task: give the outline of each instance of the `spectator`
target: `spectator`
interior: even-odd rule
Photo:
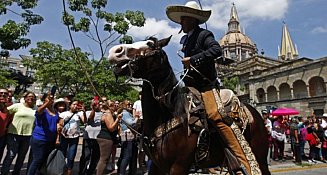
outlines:
[[[301,157],[300,146],[299,142],[300,142],[299,136],[300,134],[298,125],[298,121],[297,118],[294,117],[291,119],[290,132],[291,147],[293,154],[293,158],[294,158],[296,162],[301,163]]]
[[[314,134],[313,127],[309,126],[307,128],[307,132],[308,132],[306,136],[306,140],[308,141],[310,149],[309,152],[309,157],[308,162],[309,162],[312,163],[310,162],[316,163],[315,158],[318,158],[319,156],[319,148],[316,146],[318,146],[319,140],[315,133]]]
[[[309,125],[309,121],[307,120],[306,119],[303,123],[302,127],[300,129],[300,139],[299,137],[300,143],[300,149],[302,160],[305,160],[309,158],[305,155],[304,149],[306,141],[307,129],[307,128]]]
[[[322,145],[322,141],[324,140],[324,131],[320,124],[319,120],[317,119],[313,126],[313,131],[317,137],[318,139],[318,144],[317,146],[319,155],[319,159],[320,161],[325,162],[325,161],[322,155],[321,149]]]
[[[322,143],[321,150],[323,159],[326,161],[327,159],[327,115],[323,115],[322,121],[321,123],[321,127],[322,127],[324,131]]]
[[[60,99],[55,100],[54,105],[54,109],[56,109],[56,110],[59,114],[63,112],[67,111],[68,107],[69,102],[68,104],[63,98],[58,98]]]
[[[86,115],[87,119],[85,130],[83,136],[82,154],[80,158],[79,169],[79,175],[92,175],[95,171],[97,164],[99,160],[100,154],[99,146],[97,140],[97,136],[99,133],[101,129],[101,118],[102,114],[101,110],[102,102],[97,103],[92,100],[91,105],[91,111],[86,111]]]
[[[2,158],[5,146],[6,146],[7,128],[12,119],[8,112],[7,108],[8,96],[8,92],[6,89],[2,88],[0,88],[0,163],[1,163]]]
[[[119,124],[120,118],[121,120],[121,115],[118,115],[116,119],[114,119],[113,114],[113,109],[109,107],[109,103],[104,103],[102,107],[103,110],[103,114],[101,118],[101,129],[97,139],[100,149],[100,159],[97,165],[97,175],[101,175],[103,174],[107,164],[108,164],[113,144],[113,131],[116,130]]]
[[[271,155],[270,155],[272,147],[272,135],[271,137],[272,129],[272,124],[269,118],[269,114],[267,110],[263,110],[262,113],[266,129],[267,129],[268,136],[267,140],[268,139],[269,148],[268,149],[267,162],[269,166],[270,164],[270,159]]]
[[[138,132],[142,133],[143,131],[143,121],[142,108],[141,101],[142,95],[142,91],[140,91],[139,94],[139,98],[138,100],[134,102],[133,107],[133,116],[134,118],[138,118],[139,128],[137,128],[138,130]],[[143,149],[143,145],[142,140],[143,142],[142,138],[138,145],[139,149],[138,157],[139,167],[140,168],[144,171],[146,168],[145,153]]]
[[[59,144],[57,128],[57,124],[59,119],[58,109],[53,108],[55,106],[59,107],[54,102],[53,96],[49,94],[45,94],[42,98],[42,105],[37,108],[35,115],[35,127],[32,134],[31,141],[30,140],[31,146],[32,160],[28,169],[27,175],[35,175],[38,169],[40,169],[43,164],[46,160],[48,156],[55,147],[56,141],[58,145]]]
[[[112,134],[113,143],[111,151],[111,155],[110,156],[111,160],[108,165],[107,163],[106,169],[110,171],[114,171],[116,168],[115,160],[116,156],[117,148],[120,143],[120,139],[118,133],[119,128],[115,129]],[[107,101],[109,106],[112,110],[113,115],[114,119],[115,120],[118,114],[117,115],[117,111],[119,107],[119,101],[116,101],[116,103],[113,101],[109,99]]]
[[[3,164],[1,171],[1,174],[5,175],[9,174],[10,167],[14,158],[18,155],[14,168],[13,175],[19,175],[25,158],[27,152],[29,148],[30,139],[32,134],[35,118],[35,110],[33,109],[35,102],[36,98],[33,92],[28,91],[23,94],[24,99],[24,103],[16,103],[8,107],[8,110],[11,115],[13,115],[13,119],[12,123],[8,126],[7,145],[7,153],[5,158]]]
[[[80,128],[80,124],[85,122],[86,121],[85,116],[85,109],[83,105],[77,101],[73,101],[70,105],[70,109],[67,111],[60,113],[59,116],[60,117],[59,124],[62,129],[60,136],[60,148],[63,153],[67,159],[66,168],[67,166],[67,175],[72,175],[72,171],[74,164],[74,160],[76,155],[79,138],[81,132]]]
[[[129,170],[127,174],[132,175],[136,174],[137,168],[137,145],[134,134],[130,130],[125,123],[126,122],[129,126],[131,126],[135,125],[138,119],[133,117],[132,112],[132,105],[128,100],[124,100],[121,105],[122,109],[122,120],[125,121],[121,125],[121,131],[120,135],[121,139],[121,153],[118,162],[118,174],[121,175],[125,175],[126,173],[127,166],[129,166]]]
[[[7,106],[10,106],[15,103],[15,98],[14,100],[13,94],[11,89],[7,89],[8,93],[8,97]]]
[[[280,160],[281,160],[285,161],[284,154],[284,150],[286,138],[285,131],[286,127],[284,123],[283,122],[283,116],[278,116],[276,121],[273,124],[273,129],[272,133],[274,148],[274,153],[273,160],[277,161]]]

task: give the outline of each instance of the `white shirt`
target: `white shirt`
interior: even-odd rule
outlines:
[[[136,100],[138,101],[135,101],[133,105],[133,109],[138,113],[139,113],[140,119],[143,119],[142,112],[141,100]]]
[[[269,134],[273,133],[272,132],[272,122],[268,119],[266,119],[266,122],[265,127],[266,127]]]
[[[76,138],[80,136],[80,118],[83,116],[82,111],[78,112],[73,115],[73,113],[69,111],[66,111],[59,114],[59,117],[65,120],[65,119],[68,120],[71,116],[71,118],[67,124],[63,126],[62,135],[66,138]]]
[[[322,119],[321,127],[325,129],[327,127],[327,123],[326,120]]]

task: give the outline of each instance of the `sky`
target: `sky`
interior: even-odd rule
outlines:
[[[305,57],[313,59],[321,58],[327,56],[327,0],[199,0],[203,8],[212,10],[212,14],[206,25],[200,25],[204,28],[206,27],[213,32],[217,40],[221,39],[224,35],[227,28],[227,24],[229,20],[232,3],[236,5],[241,27],[245,33],[257,46],[259,53],[262,49],[266,56],[277,59],[278,51],[278,47],[281,41],[283,22],[287,24],[293,43],[297,45],[300,58]],[[149,36],[155,36],[160,39],[173,35],[171,42],[165,49],[168,55],[175,72],[182,71],[182,65],[179,58],[176,53],[180,48],[179,39],[184,34],[177,34],[181,26],[169,20],[166,14],[166,7],[170,5],[183,5],[188,1],[184,0],[108,0],[108,5],[106,10],[113,13],[118,12],[124,12],[127,10],[138,10],[143,12],[146,19],[145,26],[140,28],[134,27],[127,33],[134,37],[135,41],[142,40]],[[61,22],[61,16],[63,9],[61,0],[40,0],[39,6],[34,10],[44,17],[44,22],[40,25],[32,27],[28,37],[32,38],[32,43],[28,48],[10,52],[12,57],[17,57],[21,54],[25,55],[29,55],[29,49],[35,47],[37,42],[46,40],[56,44],[61,44],[67,49],[71,48],[71,42],[66,28]],[[82,34],[73,34],[75,44],[83,49],[96,55],[100,52],[93,42]],[[10,14],[5,18],[11,18]],[[0,15],[0,24],[2,19]]]

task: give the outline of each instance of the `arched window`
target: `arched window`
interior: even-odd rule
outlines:
[[[303,82],[305,81],[299,80],[295,81],[293,84],[293,88],[294,98],[297,99],[295,98],[300,98],[307,97],[308,93],[307,91],[306,84]]]
[[[279,98],[280,100],[284,100],[291,99],[292,95],[291,97],[291,91],[290,86],[286,83],[282,83],[279,87]]]
[[[317,76],[312,78],[309,81],[309,91],[310,97],[325,95],[326,95],[326,89],[323,78]]]
[[[267,89],[267,101],[270,102],[277,101],[278,100],[277,95],[277,91],[275,87],[273,86],[269,86]]]
[[[259,90],[258,88],[256,92],[257,98],[259,103],[265,102],[265,93],[263,88],[259,88]]]

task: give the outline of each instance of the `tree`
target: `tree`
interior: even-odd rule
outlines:
[[[45,41],[37,43],[37,47],[30,50],[32,57],[28,59],[23,60],[24,65],[36,70],[35,75],[38,83],[40,83],[43,89],[46,89],[53,85],[57,86],[59,96],[68,93],[76,95],[77,98],[85,102],[90,100],[95,94],[91,85],[85,76],[85,71],[89,71],[92,70],[97,61],[91,61],[87,58],[89,54],[82,52],[79,48],[67,50],[68,49],[63,49],[61,45],[55,44]],[[131,93],[132,89],[127,86],[118,86],[115,82],[114,77],[109,69],[109,65],[108,61],[103,61],[98,68],[97,73],[92,77],[92,82],[101,93],[104,96],[119,100],[128,98],[129,99],[137,99],[137,93]],[[75,58],[75,50],[80,60],[85,70],[83,70],[78,66],[79,64]],[[128,96],[131,94],[136,94],[133,96]]]
[[[10,80],[11,74],[12,73],[8,71],[8,65],[7,60],[9,56],[9,52],[4,50],[3,49],[0,53],[0,87],[7,87],[11,85],[15,85],[18,83],[15,80],[11,79]]]
[[[25,37],[28,33],[32,25],[40,24],[44,20],[40,15],[33,13],[32,9],[36,7],[38,0],[0,0],[0,15],[4,15],[10,12],[18,16],[23,21],[17,22],[13,20],[9,20],[4,24],[0,28],[0,45],[2,49],[11,50],[17,50],[21,48],[25,48],[30,45],[31,41],[30,39]],[[17,8],[12,7],[16,4],[22,12],[16,12]],[[12,10],[12,8],[16,10]]]
[[[228,77],[223,78],[223,84],[224,88],[234,90],[232,91],[236,92],[236,88],[239,83],[239,78],[236,76],[232,77],[230,77],[226,78]]]
[[[83,77],[83,72],[77,65],[76,67],[77,63],[74,59],[75,55],[73,50],[69,50],[63,49],[61,45],[58,45],[45,41],[37,43],[37,47],[30,50],[32,57],[28,59],[23,60],[24,65],[27,66],[36,71],[35,73],[35,77],[38,83],[40,83],[43,89],[50,85],[54,85],[58,87],[59,94],[65,92],[69,92],[75,94],[80,91],[85,89],[86,81]],[[82,64],[87,68],[91,69],[91,62],[87,59],[87,53],[83,53],[77,48],[78,55],[81,57]]]
[[[131,36],[126,35],[127,31],[133,26],[140,27],[144,25],[145,21],[143,12],[137,11],[132,11],[128,10],[124,13],[118,12],[114,14],[104,10],[108,4],[108,0],[62,0],[64,10],[62,18],[64,23],[67,27],[71,38],[72,44],[75,47],[71,33],[71,31],[76,32],[81,32],[92,41],[97,44],[100,51],[100,58],[95,58],[95,55],[91,55],[94,62],[93,68],[89,71],[83,68],[83,65],[80,65],[80,68],[85,70],[84,73],[91,84],[92,87],[97,87],[103,95],[108,95],[106,94],[115,95],[116,100],[124,97],[128,94],[137,98],[137,93],[134,91],[127,91],[132,88],[126,88],[126,86],[122,86],[118,87],[114,81],[115,79],[111,72],[106,68],[110,66],[103,59],[110,45],[116,42],[125,43],[130,43],[134,41]],[[75,57],[78,63],[79,57]],[[65,7],[68,3],[68,8]],[[102,78],[106,77],[106,79]]]
[[[128,10],[124,13],[120,13],[118,12],[114,14],[104,11],[108,3],[107,0],[67,0],[69,9],[66,9],[65,4],[66,0],[62,0],[64,6],[63,21],[66,26],[68,26],[70,31],[79,32],[83,32],[85,35],[87,37],[98,45],[100,52],[100,61],[95,65],[94,70],[97,70],[97,67],[105,56],[110,45],[118,41],[118,38],[121,43],[130,43],[134,41],[131,36],[126,35],[127,31],[133,26],[140,27],[144,26],[145,20],[143,12],[137,11],[132,11]],[[92,75],[94,72],[92,70]]]

